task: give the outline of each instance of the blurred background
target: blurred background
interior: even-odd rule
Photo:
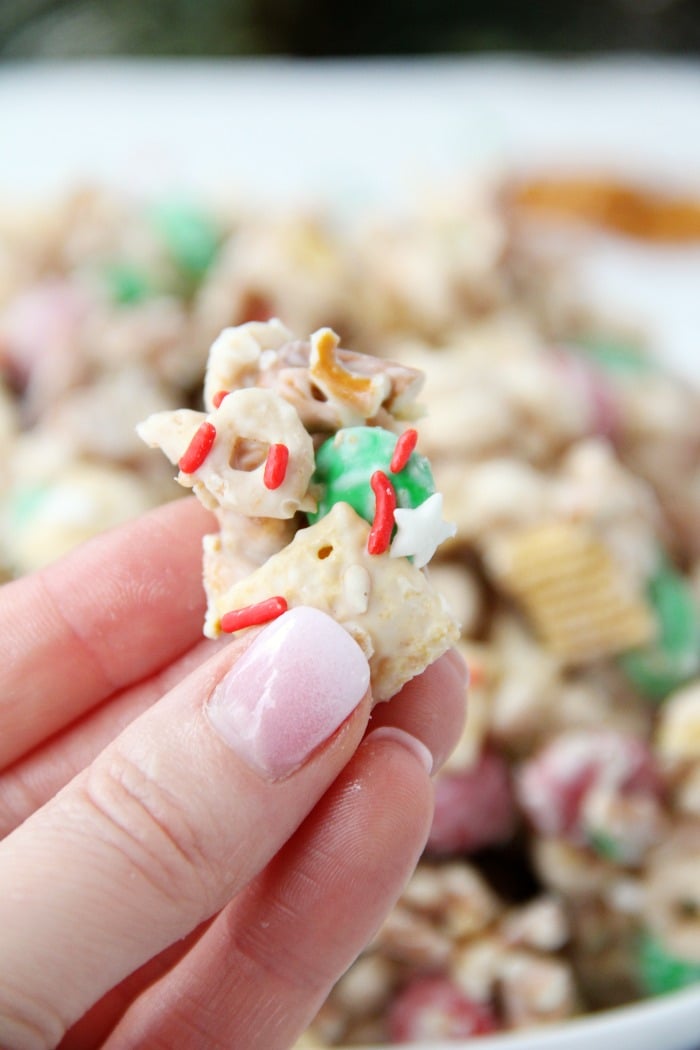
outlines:
[[[60,58],[84,55],[282,55],[303,57],[513,51],[536,52],[545,55],[578,55],[619,52],[697,55],[700,50],[700,0],[546,0],[537,4],[510,0],[360,0],[341,5],[331,0],[80,0],[0,0],[0,57],[7,59]]]

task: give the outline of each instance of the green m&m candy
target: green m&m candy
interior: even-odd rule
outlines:
[[[370,483],[372,475],[378,470],[384,472],[394,486],[397,506],[401,508],[416,508],[435,492],[435,485],[428,459],[413,451],[402,468],[395,472],[390,469],[399,438],[393,433],[380,427],[365,427],[361,426],[341,429],[321,446],[316,455],[316,465],[310,488],[318,500],[317,512],[308,515],[311,523],[326,515],[336,503],[347,502],[362,517],[371,523],[375,512],[375,497]]]
[[[152,220],[156,229],[164,242],[173,261],[187,278],[197,281],[202,278],[218,254],[220,242],[220,233],[209,215],[195,206],[186,203],[172,202],[162,202],[153,210]]]
[[[112,299],[117,303],[124,305],[132,305],[142,301],[152,294],[151,283],[147,274],[135,266],[125,263],[114,262],[105,268],[104,277]]]
[[[676,958],[668,953],[658,938],[649,931],[645,931],[640,938],[638,962],[640,978],[643,986],[649,995],[660,995],[680,990],[700,981],[700,963]]]
[[[592,336],[581,339],[576,347],[580,354],[608,373],[622,377],[658,371],[658,367],[652,359],[646,356],[639,347],[625,344],[610,338]]]
[[[662,700],[673,691],[700,672],[700,619],[691,588],[686,580],[664,557],[648,583],[647,596],[657,623],[657,638],[645,648],[630,651],[620,657],[620,663],[628,678],[641,693],[655,700]]]

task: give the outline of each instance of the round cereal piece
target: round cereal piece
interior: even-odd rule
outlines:
[[[294,339],[293,333],[278,320],[274,319],[268,322],[250,322],[234,327],[225,328],[214,341],[210,348],[204,384],[204,404],[208,412],[214,410],[220,402],[221,395],[240,388],[258,383],[260,370],[264,370],[265,360],[264,354],[268,351],[275,351]]]
[[[245,389],[232,392],[208,418],[216,433],[212,447],[205,459],[190,476],[196,493],[204,489],[218,506],[254,517],[290,518],[299,510],[311,511],[315,504],[307,492],[314,464],[312,441],[293,408],[272,392],[259,389]],[[266,480],[266,469],[272,450],[282,445],[287,451],[286,467],[283,478],[271,487]]]
[[[672,762],[680,761],[695,762],[700,760],[700,681],[694,681],[689,685],[673,693],[663,705],[659,713],[656,734],[656,744],[658,752],[663,758]]]
[[[391,472],[391,463],[398,441],[397,435],[380,427],[352,427],[341,429],[324,443],[317,452],[315,469],[312,480],[313,491],[317,494],[318,504],[316,512],[309,517],[312,522],[327,514],[337,502],[349,503],[357,513],[367,521],[372,522],[375,514],[375,496],[370,485],[370,480],[375,471],[383,471],[392,483],[398,508],[416,508],[435,493],[435,486],[428,459],[413,451],[404,466],[397,473]]]
[[[649,932],[659,939],[665,952],[671,957],[700,967],[700,828],[695,820],[680,825],[659,844],[647,863],[644,884],[645,895],[644,915]]]
[[[152,447],[159,447],[181,468],[176,480],[185,487],[192,488],[203,504],[211,510],[238,513],[253,517],[290,518],[299,510],[308,511],[315,509],[315,500],[307,493],[314,462],[312,441],[293,407],[271,391],[253,388],[233,391],[221,403],[218,409],[208,415],[185,409],[156,413],[138,427],[139,436]]]

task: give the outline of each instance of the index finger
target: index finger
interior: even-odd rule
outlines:
[[[206,603],[201,580],[201,538],[214,522],[194,498],[175,501],[85,544],[57,562],[28,577],[9,583],[0,589],[0,768],[11,762],[115,692],[155,671],[190,647],[200,636]]]

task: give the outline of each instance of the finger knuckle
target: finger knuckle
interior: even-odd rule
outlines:
[[[265,923],[240,922],[236,910],[222,915],[222,927],[230,943],[232,957],[244,959],[254,972],[262,973],[282,987],[307,997],[328,989],[338,975],[333,965],[323,952],[319,953],[311,939],[298,935],[305,925],[305,900],[319,899],[323,891],[313,874],[297,870],[294,874],[294,888],[292,893],[283,887],[276,892],[267,892]]]
[[[66,1022],[48,1001],[43,1001],[33,996],[29,990],[20,985],[10,977],[0,983],[0,1047],[30,1047],[34,1050],[45,1050],[58,1044],[66,1029]]]
[[[93,827],[99,837],[117,850],[133,870],[137,871],[161,896],[183,905],[188,901],[198,906],[211,895],[213,879],[202,829],[191,816],[186,800],[159,778],[157,771],[148,768],[148,762],[116,751],[108,759],[93,766],[84,781],[84,798],[93,815]]]
[[[20,771],[11,771],[0,777],[0,840],[10,834],[16,827],[42,804],[44,800],[22,776]]]

